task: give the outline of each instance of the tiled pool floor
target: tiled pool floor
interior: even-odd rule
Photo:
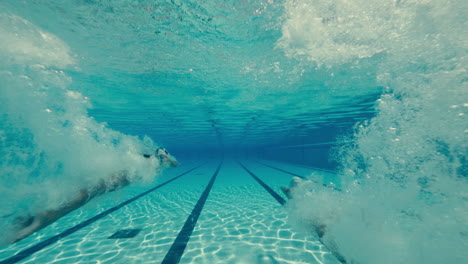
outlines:
[[[136,186],[95,199],[82,208],[71,213],[50,226],[13,245],[0,248],[0,263],[192,263],[339,263],[314,236],[294,229],[288,222],[286,211],[277,199],[286,199],[280,190],[280,186],[289,184],[292,174],[307,176],[311,175],[312,169],[294,165],[269,161],[243,161],[239,163],[232,160],[189,163],[168,171],[157,180],[156,186],[169,180],[195,167],[200,164],[204,165],[108,213],[97,219],[88,221],[86,225],[71,232],[66,230],[98,215],[146,191],[152,187]],[[137,229],[127,238],[108,238],[120,230]],[[270,193],[243,168],[241,164],[251,172],[265,185],[271,189]],[[272,196],[272,191],[281,197],[276,199]],[[324,178],[333,176],[320,172]]]

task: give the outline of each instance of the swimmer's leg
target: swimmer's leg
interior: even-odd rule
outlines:
[[[13,224],[16,228],[24,228],[32,224],[34,220],[34,216],[32,216],[28,214],[28,215],[23,216],[19,216],[14,219]]]
[[[123,171],[115,175],[111,176],[113,183],[109,186],[102,180],[93,188],[89,190],[87,189],[82,189],[74,199],[57,209],[43,211],[34,216],[27,218],[23,225],[19,231],[18,230],[14,243],[49,225],[56,221],[62,217],[84,205],[92,199],[108,191],[113,191],[124,187],[132,183],[128,180],[126,171]]]
[[[60,218],[64,216],[74,210],[82,206],[87,203],[90,199],[90,193],[86,190],[82,189],[78,195],[71,201],[63,206],[57,209],[52,210],[48,210],[41,212],[34,216],[24,217],[20,217],[18,221],[23,221],[19,225],[20,229],[17,233],[14,242],[20,241],[31,234],[51,224]]]
[[[18,231],[13,242],[14,243],[18,242],[19,241],[33,233],[39,229],[40,229],[40,222],[38,218],[36,217],[32,217],[32,219],[31,223],[27,226]]]

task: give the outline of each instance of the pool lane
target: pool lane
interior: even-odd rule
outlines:
[[[94,205],[88,205],[65,217],[49,228],[44,229],[44,233],[56,233],[74,219],[87,219],[90,214],[101,214],[116,207],[108,204],[122,204],[130,198],[131,206],[122,206],[101,218],[95,223],[84,226],[80,232],[74,232],[27,258],[21,263],[126,263],[241,263],[339,263],[314,236],[295,231],[287,222],[287,213],[281,205],[285,203],[284,197],[280,191],[280,185],[288,185],[291,175],[283,171],[256,163],[245,163],[245,169],[231,159],[222,165],[217,161],[211,161],[199,169],[188,171],[174,180],[175,175],[188,167],[180,166],[159,178],[160,183],[170,180],[162,186],[145,191],[143,196],[141,187],[130,187],[114,197],[98,198]],[[109,239],[119,234],[134,234],[129,238]],[[98,204],[111,209],[96,208]],[[44,241],[43,235],[38,238]]]
[[[185,250],[187,244],[191,236],[197,222],[200,214],[203,209],[205,203],[212,188],[218,174],[222,165],[222,161],[217,168],[211,179],[198,201],[191,213],[188,217],[185,223],[165,257],[161,264],[178,264]]]
[[[200,165],[187,169],[188,166],[181,168],[175,169],[166,174],[166,179],[155,186],[142,192],[142,187],[128,187],[129,191],[127,192],[123,190],[116,192],[118,194],[110,194],[105,198],[100,197],[93,199],[90,203],[60,219],[55,223],[51,225],[23,240],[15,244],[8,246],[0,251],[1,264],[9,264],[24,261],[21,263],[50,263],[55,262],[62,257],[67,258],[77,254],[72,254],[65,249],[62,245],[71,245],[70,251],[76,252],[75,247],[80,245],[80,240],[83,240],[83,233],[88,236],[91,225],[95,226],[97,222],[103,218],[109,218],[109,215],[125,207],[125,206],[138,200],[192,172],[202,166]],[[116,200],[123,201],[116,206]],[[48,238],[44,239],[48,234],[53,234]],[[115,206],[110,206],[110,201]],[[185,169],[185,171],[181,173],[181,169]],[[175,177],[174,173],[179,173]],[[99,202],[99,208],[96,207]],[[111,196],[111,201],[108,200]],[[103,210],[103,207],[108,209]]]
[[[189,174],[151,194],[146,199],[142,199],[133,204],[120,213],[99,222],[79,244],[78,251],[73,259],[73,264],[77,260],[81,263],[95,263],[112,264],[117,263],[122,264],[161,263],[173,244],[200,197],[218,165],[219,161],[209,163]],[[140,228],[141,232],[135,237],[130,239],[107,239],[108,236],[121,229],[135,229]]]
[[[287,214],[283,207],[248,173],[233,160],[226,160],[213,187],[183,255],[179,263],[185,264],[202,263],[233,263],[289,263],[293,264],[304,263],[339,263],[313,235],[301,233],[294,230],[287,221]],[[272,178],[257,173],[258,178],[271,188],[275,192],[279,191],[280,181],[268,181]],[[276,172],[273,178],[282,179],[287,183],[290,179],[280,172]],[[246,166],[251,170],[258,170],[260,166],[253,163]],[[283,199],[282,194],[276,193]]]
[[[286,200],[277,193],[270,187],[253,173],[241,163],[239,161],[238,164],[252,176],[268,193],[283,206],[286,204]]]
[[[327,251],[331,253],[336,259],[338,261],[341,263],[347,263],[345,258],[337,251],[333,249],[334,247],[326,243],[320,238],[319,237],[319,242],[325,247]],[[295,173],[292,173],[286,170],[260,162],[256,162],[259,164],[263,164],[262,165],[271,169],[285,173],[289,175],[300,176]],[[246,168],[242,163],[239,164],[250,174],[254,177],[257,178],[257,176]],[[309,177],[312,180],[316,180],[317,182],[326,186],[326,184],[318,180],[313,178],[312,176],[317,176],[317,172],[313,175]],[[277,199],[275,195],[271,194],[271,190],[267,190],[272,196],[273,198]],[[328,174],[322,179],[328,179]],[[282,205],[284,205],[281,201],[277,201]],[[335,188],[335,190],[339,190],[339,188]],[[266,184],[262,184],[263,187]]]

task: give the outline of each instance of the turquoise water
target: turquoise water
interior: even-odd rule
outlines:
[[[467,178],[467,50],[466,1],[333,0],[324,2],[309,0],[285,1],[144,1],[116,0],[16,1],[5,0],[0,3],[0,188],[3,200],[0,206],[0,261],[8,259],[80,223],[198,165],[204,165],[41,249],[20,260],[25,263],[161,263],[196,207],[201,210],[181,256],[180,263],[340,263],[338,253],[350,263],[463,263],[468,259]],[[112,186],[110,174],[125,171],[131,186],[100,196],[43,229],[12,245],[16,218],[58,208],[72,200],[84,189],[89,190],[101,183]],[[155,158],[145,159],[142,154],[151,152],[163,145],[182,165],[166,170]],[[289,202],[279,188],[288,185],[293,174],[313,180],[300,185]],[[122,228],[141,230],[134,238],[106,239]],[[327,233],[321,240],[313,233],[312,223],[327,223]],[[195,206],[207,189],[203,208]],[[274,190],[264,188],[255,177]],[[276,193],[287,203],[283,207]],[[257,176],[253,177],[237,161]]]

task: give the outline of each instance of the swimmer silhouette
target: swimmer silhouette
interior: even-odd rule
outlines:
[[[314,231],[317,235],[320,242],[327,247],[334,256],[342,263],[347,263],[347,262],[343,255],[339,252],[336,244],[333,240],[326,236],[327,226],[325,223],[320,222],[310,221],[308,224],[310,229]],[[313,182],[309,180],[304,180],[298,177],[293,177],[289,187],[281,186],[282,191],[289,200],[294,199],[294,194],[300,190],[296,190],[303,184],[311,183]]]
[[[122,171],[111,174],[106,181],[102,180],[96,185],[90,188],[80,190],[77,196],[70,201],[56,209],[42,211],[34,216],[20,216],[15,219],[15,224],[17,231],[13,243],[21,240],[33,233],[53,223],[62,217],[86,204],[92,199],[107,192],[113,192],[132,183],[128,177],[128,171],[124,170]],[[158,148],[154,154],[144,154],[143,156],[148,159],[154,156],[159,160],[162,166],[169,167],[175,167],[179,165],[176,159],[169,154],[164,148]]]

